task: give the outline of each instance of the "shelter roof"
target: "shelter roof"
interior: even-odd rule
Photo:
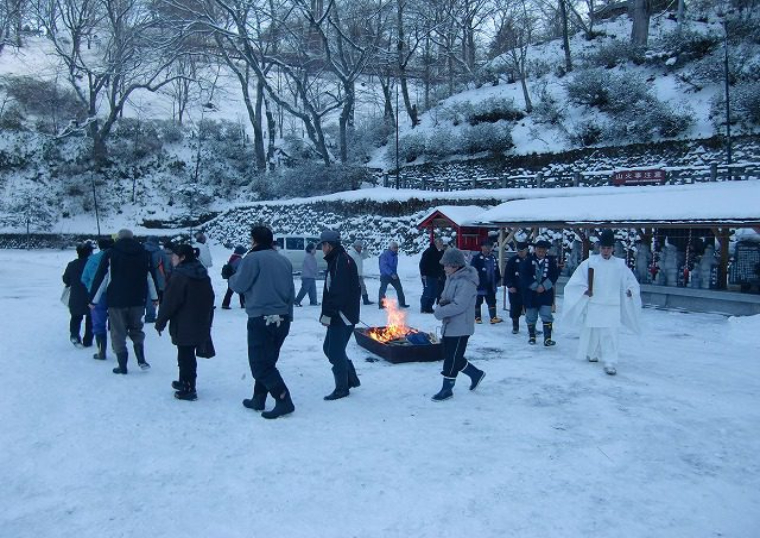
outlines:
[[[438,225],[443,225],[452,224],[457,227],[468,226],[473,226],[486,209],[480,206],[471,205],[457,206],[447,205],[445,206],[437,206],[432,209],[418,222],[417,227],[422,228],[426,227],[431,224]]]
[[[472,224],[486,226],[596,227],[602,225],[625,227],[652,227],[760,226],[760,181],[749,181],[708,183],[673,186],[655,186],[631,190],[627,187],[619,187],[599,193],[567,196],[558,192],[559,196],[508,201],[481,213]]]

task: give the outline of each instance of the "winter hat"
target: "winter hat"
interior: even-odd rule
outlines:
[[[197,249],[188,244],[184,243],[175,247],[174,252],[178,257],[184,257],[186,261],[192,261],[196,259],[200,250]]]
[[[246,253],[246,249],[245,247],[241,245],[237,245],[234,250],[234,253],[238,255],[242,255]]]
[[[518,241],[516,244],[516,250],[519,251],[527,250],[529,245],[528,244],[527,242],[522,241]]]
[[[614,233],[611,229],[606,229],[601,231],[599,242],[600,246],[605,247],[613,247],[615,240]]]
[[[340,244],[341,240],[339,232],[329,229],[325,229],[320,235],[320,244],[326,242],[331,244],[334,246]]]
[[[204,233],[199,231],[198,233],[197,231],[194,237],[195,237],[196,241],[202,244],[204,244],[206,241],[206,237]]]
[[[462,267],[466,265],[465,257],[462,251],[456,248],[451,247],[445,250],[440,260],[440,264],[446,266]]]

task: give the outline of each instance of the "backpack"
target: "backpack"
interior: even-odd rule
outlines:
[[[221,271],[221,275],[223,279],[227,280],[228,279],[234,274],[234,270],[232,266],[228,263],[225,263],[222,267]]]

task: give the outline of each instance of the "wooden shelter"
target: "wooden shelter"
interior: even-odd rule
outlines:
[[[484,226],[475,224],[478,217],[484,213],[485,209],[480,206],[466,205],[464,206],[437,206],[424,216],[417,225],[417,229],[428,229],[430,236],[430,242],[434,240],[434,229],[451,228],[456,232],[456,248],[466,251],[479,251],[481,242],[489,237],[489,232],[493,231],[494,226],[488,225]]]

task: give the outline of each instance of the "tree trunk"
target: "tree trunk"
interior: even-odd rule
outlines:
[[[572,72],[573,69],[570,48],[568,26],[568,17],[567,13],[566,0],[559,0],[560,13],[561,17],[563,46],[565,61],[565,69],[567,73]]]
[[[275,144],[277,128],[277,125],[274,114],[270,108],[269,101],[264,97],[264,104],[267,121],[268,142],[267,153],[267,158],[266,156],[270,171],[274,171],[275,167]]]
[[[355,93],[353,83],[343,85],[346,93],[339,120],[340,153],[341,163],[348,163],[348,130],[353,124],[353,113],[355,98]]]
[[[649,24],[651,12],[651,4],[650,0],[629,0],[628,8],[630,17],[632,21],[631,43],[635,46],[643,47],[647,45],[648,37]]]
[[[262,124],[262,114],[264,95],[264,90],[263,85],[257,84],[255,111],[255,122],[253,122],[254,138],[254,151],[256,163],[256,167],[259,172],[265,172],[267,168],[267,162],[264,144],[264,136]]]

